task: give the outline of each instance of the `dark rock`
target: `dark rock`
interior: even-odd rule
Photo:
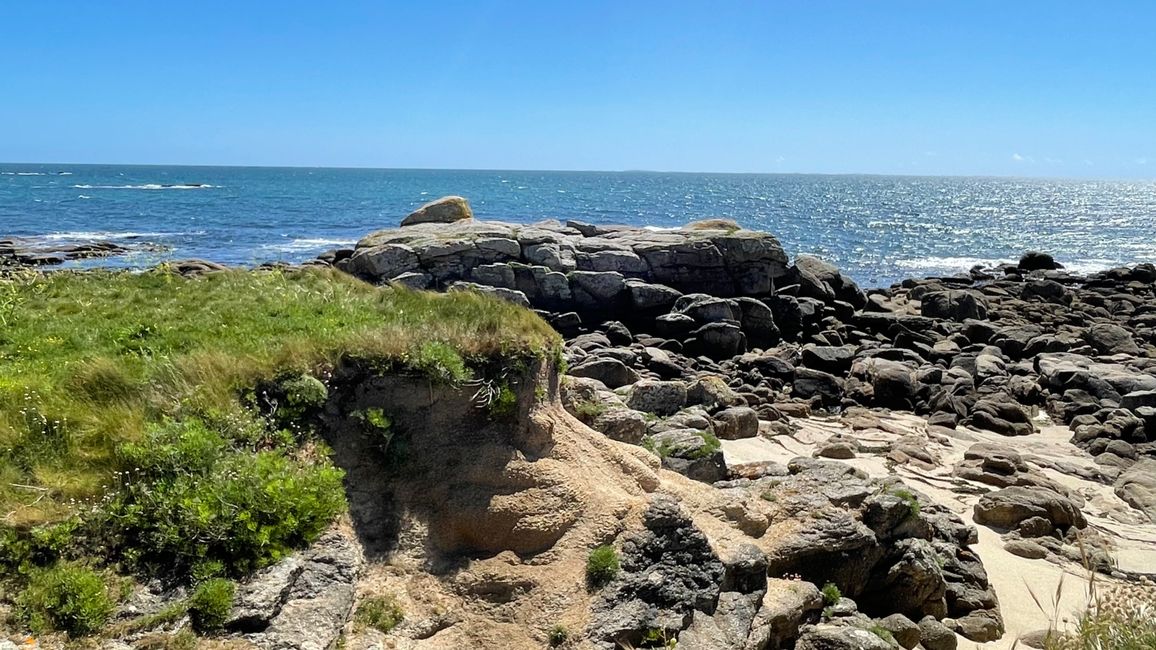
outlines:
[[[596,379],[610,388],[616,388],[636,382],[638,378],[638,373],[629,368],[621,360],[610,358],[596,358],[571,367],[567,373],[573,376]]]
[[[1071,526],[1082,528],[1088,525],[1080,509],[1065,496],[1044,488],[1029,488],[1014,486],[984,494],[974,507],[974,518],[977,523],[1008,530],[1015,528],[1021,522],[1032,517],[1044,517],[1056,527],[1066,529]]]
[[[758,414],[750,407],[729,407],[715,414],[715,433],[719,438],[727,440],[734,440],[754,437],[758,435],[759,425]]]
[[[804,399],[817,398],[826,406],[833,406],[839,404],[843,394],[843,381],[828,373],[808,368],[796,368],[793,384],[793,394]]]
[[[969,319],[983,320],[987,318],[988,307],[986,299],[981,295],[975,292],[963,290],[948,290],[928,293],[921,298],[921,315],[930,318],[945,319],[960,322]]]
[[[1056,263],[1051,255],[1046,253],[1034,251],[1029,251],[1022,256],[1017,266],[1021,271],[1050,270],[1054,270],[1062,267]]]

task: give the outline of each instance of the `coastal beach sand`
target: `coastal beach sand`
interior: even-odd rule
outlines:
[[[1069,443],[1071,431],[1065,426],[1043,426],[1038,434],[1013,440],[990,432],[960,428],[960,437],[947,440],[948,445],[927,435],[927,421],[911,414],[880,415],[880,428],[855,431],[852,435],[865,445],[894,441],[906,435],[922,435],[929,450],[941,460],[939,466],[930,471],[889,463],[884,456],[865,452],[845,461],[875,477],[895,475],[939,504],[946,506],[978,530],[979,542],[971,547],[980,557],[998,596],[1006,630],[1001,640],[981,644],[959,637],[959,650],[1011,649],[1021,635],[1047,628],[1054,619],[1060,627],[1077,617],[1086,604],[1089,574],[1080,563],[1066,560],[1022,558],[1005,550],[998,531],[974,523],[973,508],[981,493],[993,487],[952,477],[952,469],[970,446],[980,441],[1011,446],[1025,456],[1026,460],[1049,478],[1087,499],[1083,511],[1091,526],[1114,543],[1113,555],[1122,570],[1149,571],[1156,566],[1156,526],[1140,523],[1132,509],[1114,494],[1111,487],[1040,467],[1031,461],[1035,457],[1094,466],[1088,454]],[[838,418],[792,418],[791,422],[800,429],[792,436],[759,437],[721,442],[728,465],[767,460],[785,464],[794,457],[811,455],[827,438],[839,433],[852,434],[852,429]],[[1097,583],[1110,583],[1113,579],[1097,574]]]

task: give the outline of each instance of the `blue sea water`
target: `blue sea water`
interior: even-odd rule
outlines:
[[[1012,261],[1028,249],[1048,251],[1073,270],[1087,272],[1127,263],[1156,260],[1156,182],[832,175],[756,175],[612,172],[472,171],[0,164],[0,236],[37,236],[62,241],[107,240],[162,244],[169,249],[100,262],[107,264],[151,265],[163,260],[197,257],[233,264],[306,260],[327,249],[350,245],[369,231],[395,225],[416,206],[446,194],[468,196],[478,217],[519,222],[555,219],[669,228],[708,217],[731,217],[744,226],[775,233],[790,254],[811,253],[832,261],[866,286],[882,286],[906,277],[962,272],[974,265]]]

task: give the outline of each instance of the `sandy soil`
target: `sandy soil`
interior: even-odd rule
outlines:
[[[926,449],[939,459],[937,467],[927,468],[893,464],[882,455],[866,451],[846,461],[876,477],[894,474],[974,525],[973,507],[982,492],[993,488],[952,476],[952,468],[975,442],[991,442],[1014,447],[1036,470],[1085,498],[1084,513],[1090,525],[1112,542],[1114,557],[1122,570],[1156,573],[1156,525],[1147,521],[1114,494],[1111,487],[1042,467],[1031,459],[1058,460],[1078,465],[1093,465],[1090,456],[1069,443],[1071,434],[1067,427],[1044,425],[1038,434],[1021,438],[1008,438],[992,433],[961,428],[955,437],[929,436],[926,421],[914,415],[897,414],[878,415],[880,426],[854,431],[839,418],[811,418],[791,420],[800,429],[793,435],[722,442],[728,464],[768,460],[784,463],[797,456],[811,456],[814,450],[834,434],[851,434],[868,448],[882,445],[908,435],[921,436],[926,442]],[[1072,620],[1087,602],[1088,573],[1079,563],[1050,558],[1032,560],[1006,552],[998,532],[978,524],[979,542],[974,548],[982,560],[999,599],[1007,632],[1000,641],[981,644],[959,638],[960,650],[1011,648],[1019,636],[1032,631],[1046,629],[1052,620]]]

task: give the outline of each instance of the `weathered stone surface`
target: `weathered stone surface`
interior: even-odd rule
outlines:
[[[956,650],[958,643],[958,639],[954,632],[942,623],[932,617],[926,617],[918,623],[921,635],[921,644],[928,650]]]
[[[969,319],[983,320],[987,318],[988,307],[986,299],[976,292],[959,290],[953,290],[928,293],[923,296],[921,302],[921,314],[926,317],[947,319],[959,322]]]
[[[759,609],[750,626],[750,631],[743,646],[733,646],[745,650],[758,650],[784,648],[797,637],[801,625],[817,617],[823,606],[822,596],[814,584],[800,580],[791,580],[779,578],[767,578],[766,593]]]
[[[1086,521],[1079,509],[1067,498],[1048,489],[1013,486],[983,495],[974,507],[975,519],[977,523],[1005,529],[1015,528],[1019,523],[1032,517],[1044,517],[1056,527],[1066,529],[1071,526],[1082,528],[1086,526]]]
[[[247,637],[258,646],[307,650],[327,650],[336,642],[347,622],[354,602],[356,584],[364,565],[364,558],[360,547],[353,535],[340,531],[330,531],[298,557],[299,569],[265,574],[268,589],[260,588],[245,592],[249,598],[241,603],[248,606],[243,619],[238,619],[248,630],[257,630]],[[285,579],[270,580],[275,575],[284,576],[295,574],[290,587],[285,589]]]
[[[752,438],[758,435],[759,425],[758,416],[754,409],[747,407],[731,407],[715,413],[715,433],[719,438],[727,440],[735,440],[745,438]]]
[[[720,587],[724,571],[722,563],[712,550],[706,536],[696,528],[673,497],[657,494],[643,515],[645,529],[628,534],[621,546],[621,570],[619,576],[600,593],[594,605],[589,627],[589,637],[602,647],[616,648],[623,644],[639,645],[645,632],[658,629],[676,638],[679,631],[688,626],[697,612],[709,614],[715,611],[720,599]],[[737,608],[754,609],[738,602],[731,602]]]
[[[627,395],[626,402],[629,407],[636,410],[663,416],[672,415],[684,407],[687,401],[687,387],[682,381],[665,381],[643,380],[634,384]]]
[[[1144,513],[1152,521],[1156,524],[1156,459],[1146,459],[1135,464],[1121,474],[1114,484],[1115,493],[1128,504]]]
[[[459,196],[447,196],[427,203],[423,205],[402,220],[401,226],[410,226],[423,223],[448,223],[473,218],[473,212],[467,200]]]
[[[872,632],[865,629],[844,625],[836,625],[822,624],[805,629],[795,645],[795,650],[892,650],[891,644]]]

